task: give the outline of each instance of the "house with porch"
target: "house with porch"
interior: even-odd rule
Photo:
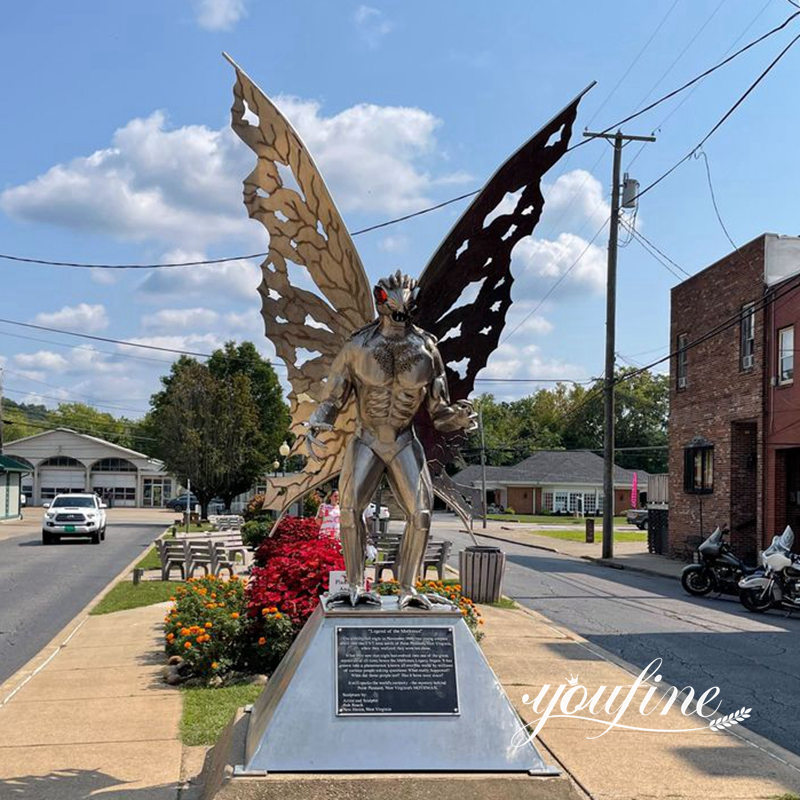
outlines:
[[[563,513],[589,516],[601,514],[603,510],[603,458],[595,453],[587,451],[542,450],[513,466],[486,466],[487,502],[513,509],[515,513],[537,514],[546,513]],[[615,465],[614,482],[614,512],[620,514],[632,507],[631,496],[636,471],[637,495],[637,506],[643,505],[646,498],[648,476],[647,472],[628,470]],[[455,483],[480,489],[482,484],[481,466],[471,465],[453,476]]]

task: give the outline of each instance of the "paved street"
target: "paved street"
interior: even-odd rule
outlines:
[[[582,635],[587,640],[641,668],[661,656],[663,679],[682,688],[691,684],[699,693],[711,686],[720,686],[724,713],[747,705],[753,709],[747,728],[800,755],[800,717],[786,711],[800,706],[800,620],[774,611],[759,616],[747,613],[735,599],[695,599],[686,595],[676,580],[599,566],[583,560],[518,545],[502,544],[508,560],[503,593]],[[455,554],[450,563],[457,567],[458,551],[472,543],[468,535],[459,533],[451,515],[437,515],[433,535],[453,540]],[[500,543],[486,539],[482,542],[493,546]]]
[[[58,545],[42,547],[40,527],[35,526],[35,533],[25,533],[0,540],[0,684],[31,658],[45,645],[114,577],[139,553],[144,553],[151,542],[164,528],[166,523],[156,521],[151,522],[116,522],[110,518],[105,542],[93,547],[87,540],[68,541]]]

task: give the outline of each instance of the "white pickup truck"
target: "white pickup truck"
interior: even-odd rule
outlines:
[[[61,538],[88,537],[94,545],[105,539],[106,527],[106,506],[94,493],[57,494],[52,502],[44,504],[45,510],[42,531],[42,542],[46,545],[59,541]]]

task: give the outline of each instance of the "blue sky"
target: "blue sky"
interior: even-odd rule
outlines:
[[[787,0],[660,0],[656,2],[402,2],[268,2],[264,0],[140,0],[136,5],[92,0],[69,4],[32,0],[6,9],[0,39],[3,171],[0,186],[0,251],[23,256],[84,262],[153,262],[234,255],[266,249],[266,235],[241,206],[241,181],[251,166],[251,155],[228,129],[233,71],[219,54],[225,49],[279,103],[305,139],[352,231],[475,189],[528,137],[592,79],[599,83],[583,101],[575,131],[604,128],[720,60],[726,53],[779,23],[795,10]],[[546,176],[548,206],[534,236],[514,251],[514,299],[505,340],[484,373],[484,377],[581,379],[602,373],[606,231],[539,310],[527,317],[608,216],[610,146],[597,140],[569,155]],[[270,356],[259,314],[257,266],[246,262],[157,272],[93,272],[1,262],[0,317],[205,353],[228,338],[251,338]],[[766,231],[797,235],[797,213],[798,47],[785,58],[705,147],[723,220],[738,245]],[[98,407],[135,417],[144,411],[169,356],[86,342],[0,323],[0,355],[8,396],[16,400],[93,400]],[[657,143],[625,148],[625,165],[644,186],[689,151],[800,28],[800,19],[699,86],[625,126],[626,133],[657,134]],[[693,158],[642,199],[636,223],[641,232],[690,273],[731,250],[714,215],[703,163]],[[635,364],[657,357],[668,349],[669,288],[678,280],[633,242],[620,251],[617,350]],[[462,203],[355,239],[372,279],[398,268],[416,275],[464,207]],[[512,398],[536,389],[536,384],[478,384],[478,390]]]

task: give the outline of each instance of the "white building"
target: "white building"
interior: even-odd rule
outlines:
[[[143,454],[110,442],[65,428],[59,428],[6,443],[5,454],[29,467],[31,473],[22,477],[22,491],[26,496],[29,504],[39,505],[50,500],[58,493],[90,491],[97,492],[111,506],[148,507],[163,507],[169,499],[177,494],[178,482],[164,470],[162,463]]]

